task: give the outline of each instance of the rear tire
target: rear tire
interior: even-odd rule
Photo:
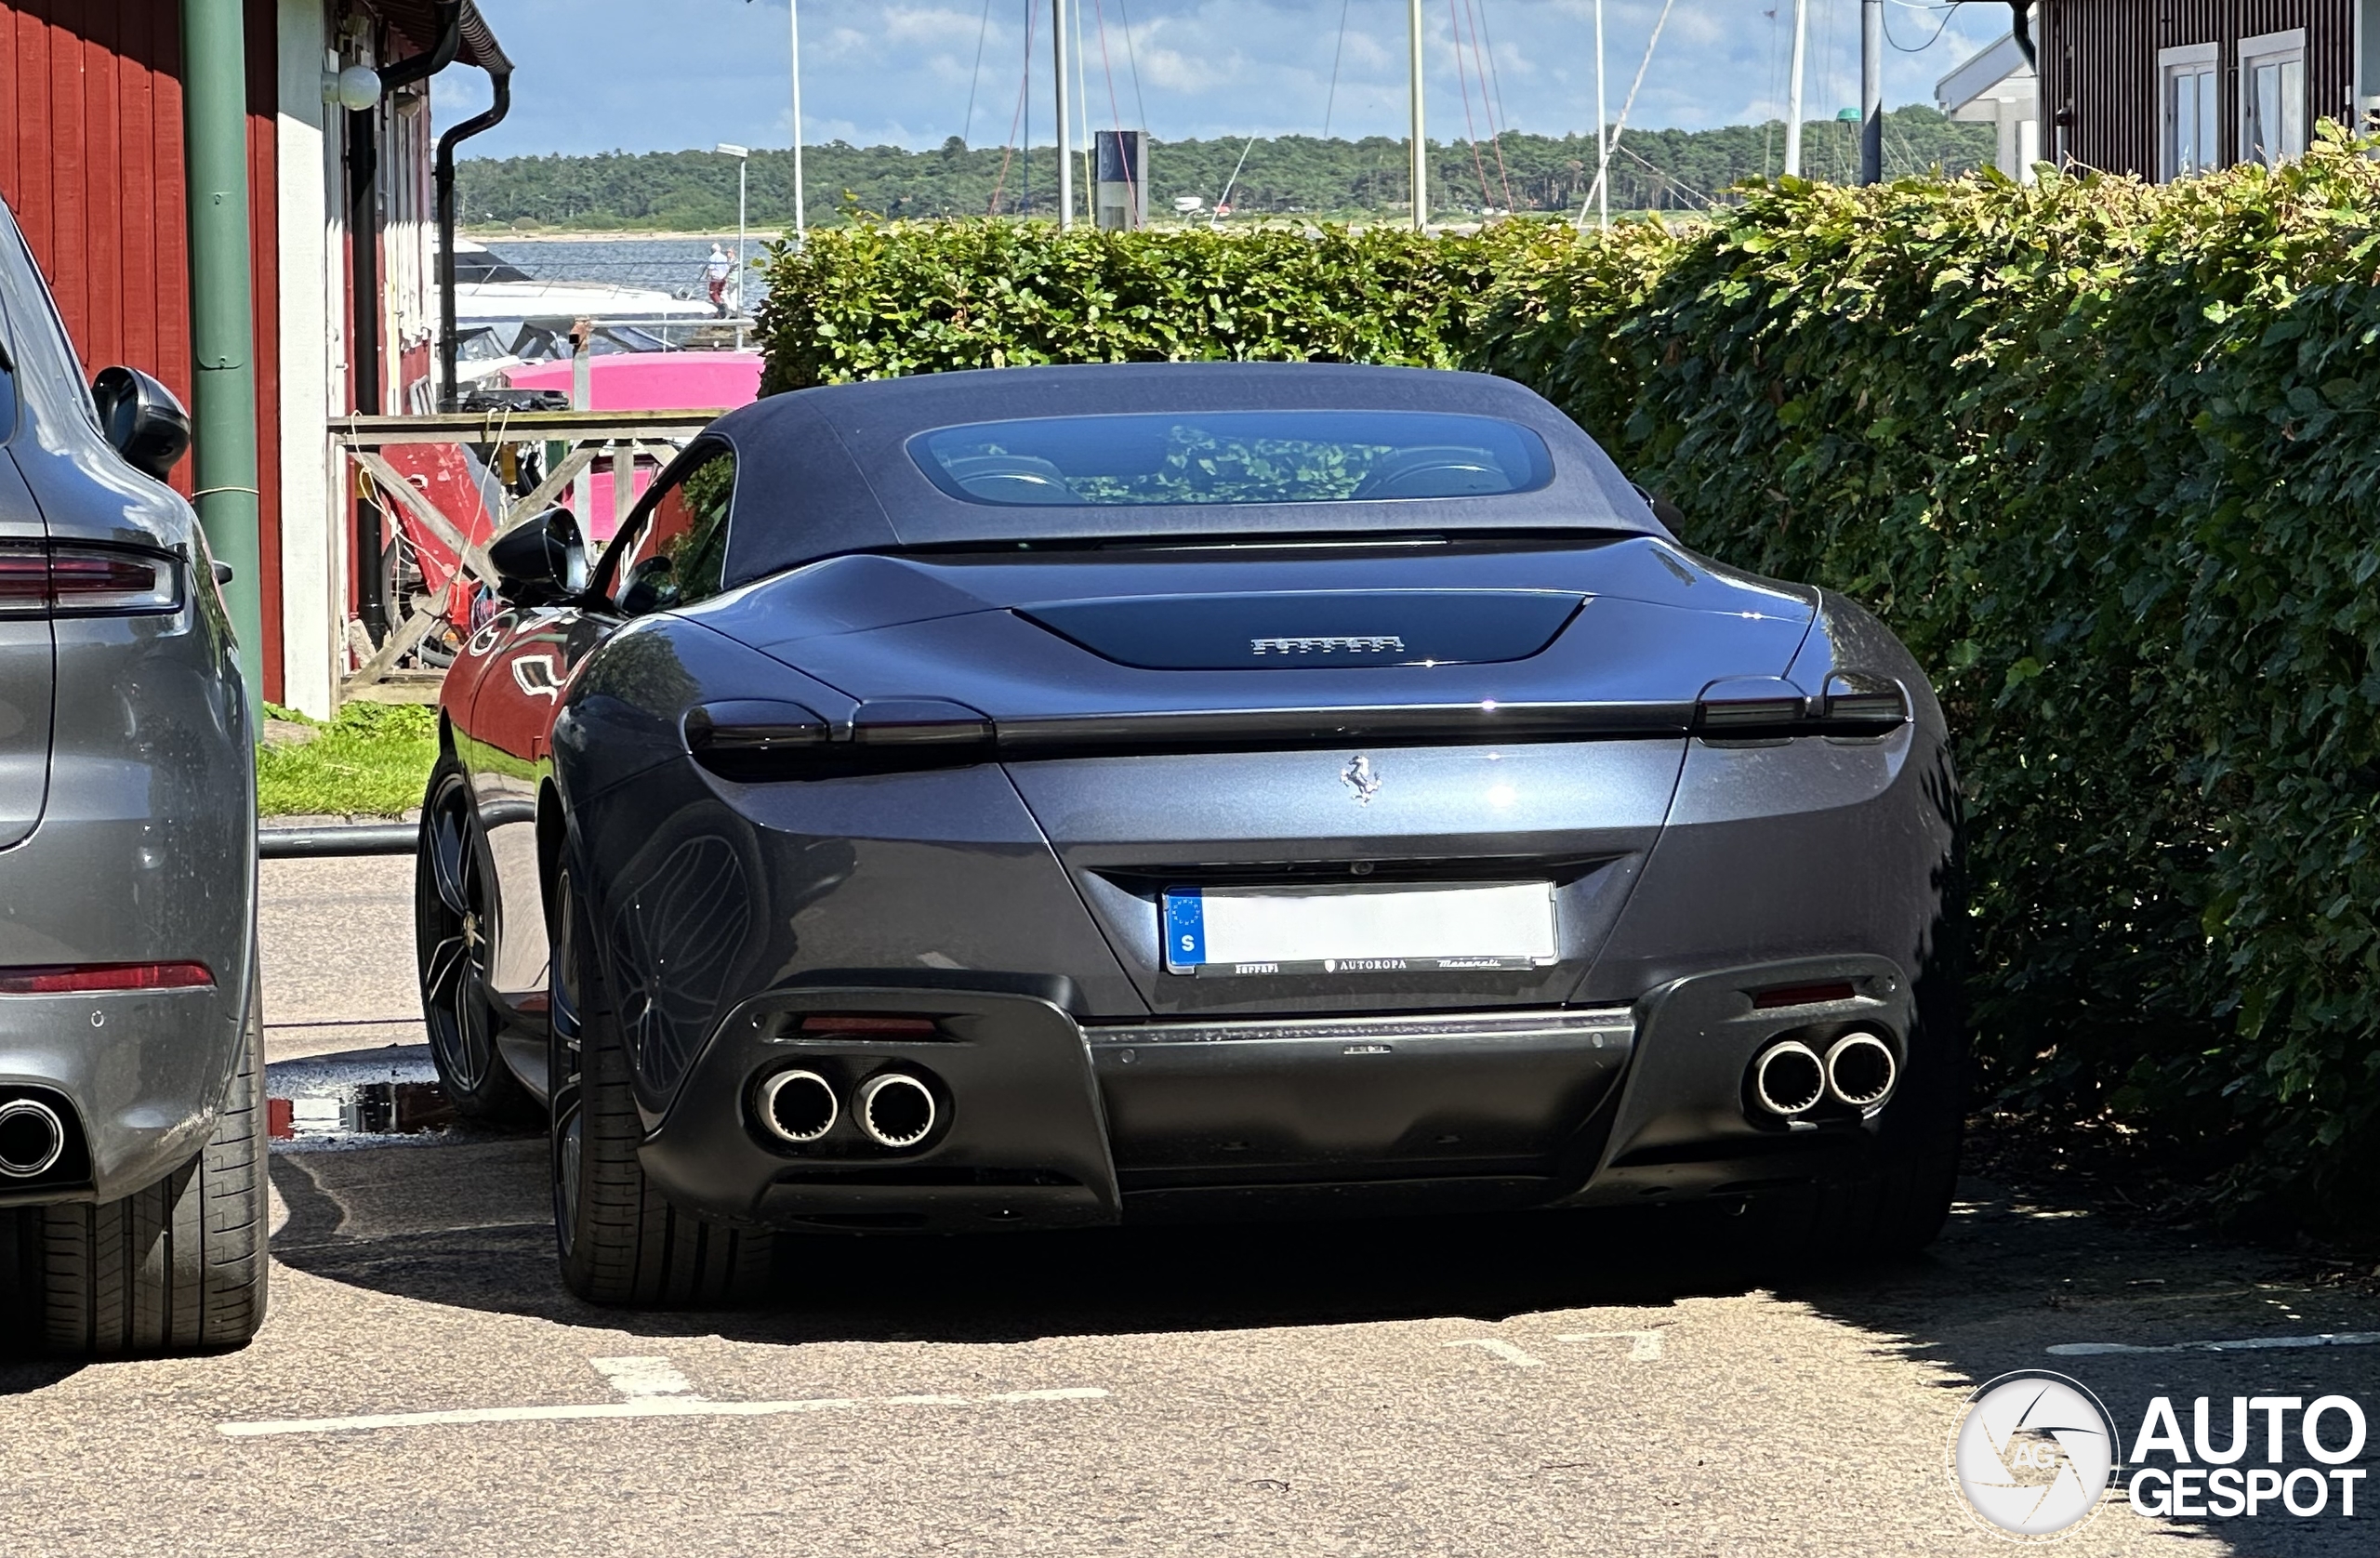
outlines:
[[[1778,1258],[1837,1265],[1914,1255],[1937,1239],[1948,1220],[1959,1168],[1968,1093],[1968,1053],[1963,1010],[1947,982],[1938,977],[1921,983],[1917,1001],[1920,1028],[1911,1052],[1928,1055],[1933,1064],[1913,1070],[1879,1116],[1871,1169],[1862,1176],[1756,1198],[1747,1208],[1759,1246]]]
[[[633,1092],[628,1057],[597,959],[587,913],[566,866],[555,880],[549,1067],[550,1157],[559,1258],[564,1283],[579,1298],[602,1305],[645,1308],[714,1307],[748,1301],[766,1289],[774,1241],[767,1231],[729,1226],[675,1208],[646,1180],[638,1155],[643,1128]]]
[[[20,1214],[19,1252],[43,1343],[53,1353],[91,1358],[199,1352],[241,1347],[256,1334],[266,1314],[269,1264],[268,1144],[262,1074],[259,983],[253,971],[240,1056],[212,1136],[199,1155],[158,1183],[110,1203],[36,1208]]]

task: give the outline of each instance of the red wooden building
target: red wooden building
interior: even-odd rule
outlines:
[[[350,412],[430,410],[437,305],[431,276],[431,137],[427,73],[447,63],[509,69],[472,0],[245,0],[248,148],[258,403],[264,695],[326,715],[354,653],[349,626],[360,579],[350,477],[327,441],[328,417]],[[178,0],[0,0],[0,187],[49,280],[88,370],[118,362],[153,373],[188,402],[192,375]],[[338,100],[340,71],[361,64],[374,102],[352,112]]]

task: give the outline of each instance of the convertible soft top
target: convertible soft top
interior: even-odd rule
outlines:
[[[935,374],[819,388],[774,396],[721,417],[707,435],[734,448],[737,477],[726,578],[739,583],[842,553],[917,548],[1183,536],[1570,531],[1667,537],[1646,503],[1594,442],[1552,404],[1524,387],[1491,376],[1423,369],[1313,363],[1196,363],[1043,366]],[[1013,419],[1267,411],[1423,413],[1499,419],[1534,431],[1551,456],[1551,478],[1524,491],[1454,496],[1266,503],[1056,504],[970,501],[931,480],[907,445],[919,434],[944,428]]]

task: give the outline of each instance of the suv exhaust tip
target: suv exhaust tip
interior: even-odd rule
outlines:
[[[32,1098],[17,1098],[0,1103],[0,1176],[15,1180],[34,1179],[57,1166],[66,1147],[66,1130],[59,1114],[47,1104]]]
[[[864,1136],[880,1147],[899,1149],[914,1146],[925,1140],[939,1123],[940,1110],[933,1091],[919,1076],[905,1072],[880,1072],[859,1086],[853,1100],[854,1117]]]

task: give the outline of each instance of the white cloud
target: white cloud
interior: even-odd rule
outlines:
[[[725,139],[783,146],[790,127],[786,0],[672,0],[663,30],[638,0],[482,0],[483,11],[517,65],[511,117],[471,146],[481,154],[677,149]],[[1329,99],[1334,134],[1403,134],[1407,41],[1401,0],[1078,0],[1093,123],[1107,119],[1109,94],[1129,121],[1143,102],[1159,138],[1318,132]],[[978,144],[1005,137],[1016,105],[1031,18],[1034,139],[1049,139],[1049,0],[951,0],[883,6],[862,0],[802,0],[806,137],[931,146],[969,125]],[[1676,0],[1631,120],[1638,127],[1706,127],[1780,112],[1782,43],[1793,0]],[[1593,128],[1593,0],[1453,0],[1462,26],[1461,72],[1472,71],[1471,29],[1482,26],[1491,46],[1503,120],[1542,134]],[[1888,101],[1930,100],[1934,81],[2006,25],[2003,7],[1976,4],[1954,10],[1893,0],[1887,20],[1896,42],[1912,48],[1943,30],[1932,47],[1886,55]],[[1813,0],[1807,112],[1819,118],[1858,99],[1858,0]],[[1425,11],[1429,121],[1434,138],[1462,134],[1462,99],[1447,0],[1431,0]],[[1638,67],[1662,0],[1606,0],[1606,102],[1616,117]],[[441,78],[436,109],[445,124],[486,102],[480,73],[456,70]],[[1471,78],[1474,117],[1485,128],[1477,79]],[[1333,52],[1341,53],[1335,100],[1330,89]]]

